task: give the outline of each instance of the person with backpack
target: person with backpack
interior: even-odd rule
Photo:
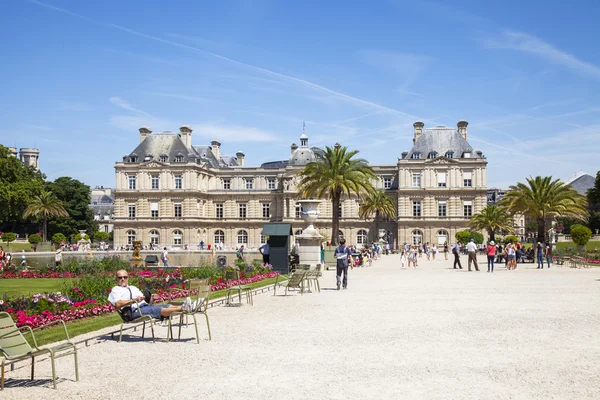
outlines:
[[[459,242],[457,242],[455,246],[452,248],[452,252],[454,256],[454,263],[453,268],[456,269],[457,269],[457,264],[459,269],[463,269],[460,260],[460,255],[461,243]]]
[[[336,286],[337,290],[340,290],[340,286],[347,290],[348,273],[348,269],[349,263],[353,263],[351,252],[349,248],[345,246],[345,239],[340,239],[340,246],[335,249],[334,256],[336,259],[336,279],[337,283]]]

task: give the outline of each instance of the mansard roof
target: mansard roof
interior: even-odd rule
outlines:
[[[409,153],[404,158],[410,159],[416,153],[420,153],[422,159],[427,158],[430,153],[435,152],[439,156],[443,156],[449,152],[453,152],[455,158],[462,158],[464,153],[471,153],[470,158],[483,158],[482,154],[474,150],[463,136],[459,133],[457,129],[451,128],[444,126],[438,126],[436,127],[423,129],[421,136],[416,141]]]
[[[570,186],[580,194],[587,195],[587,191],[595,186],[595,178],[589,174],[584,173],[580,174],[567,183]]]
[[[146,155],[150,155],[154,158],[157,158],[161,155],[168,155],[168,162],[173,162],[176,156],[183,156],[183,162],[195,161],[196,153],[187,148],[177,133],[166,132],[153,134],[147,136],[130,154],[136,154],[141,162],[150,160],[145,160]]]

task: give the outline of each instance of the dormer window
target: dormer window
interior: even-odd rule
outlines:
[[[132,155],[131,153],[128,159],[128,162],[134,163],[137,162],[138,158],[136,153],[132,153]]]
[[[446,151],[445,157],[449,159],[453,158],[453,153],[452,151],[448,151],[447,153]]]
[[[421,153],[416,152],[412,154],[411,158],[414,159],[420,159],[421,157]]]
[[[161,155],[160,157],[160,161],[163,162],[168,162],[168,156],[166,155]]]
[[[429,159],[432,159],[437,158],[438,155],[437,152],[430,152],[428,156]]]
[[[470,152],[467,152],[463,153],[463,158],[471,158],[471,154]]]
[[[153,156],[150,154],[149,154],[145,156],[144,161],[149,161],[153,159]]]
[[[179,154],[176,156],[175,157],[174,161],[177,162],[184,162],[184,156]]]

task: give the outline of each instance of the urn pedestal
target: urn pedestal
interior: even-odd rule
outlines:
[[[321,245],[323,238],[313,224],[319,217],[318,206],[321,202],[321,200],[301,200],[297,202],[300,203],[302,208],[301,218],[310,225],[304,229],[302,234],[295,237],[298,245],[299,264],[307,264],[313,267],[321,263]]]

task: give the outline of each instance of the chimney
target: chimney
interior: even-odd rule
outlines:
[[[415,142],[421,137],[424,126],[424,124],[425,123],[418,121],[413,124],[414,130],[414,134],[413,143],[417,143]]]
[[[467,140],[467,129],[468,123],[469,122],[462,120],[457,123],[458,131],[465,140]]]
[[[243,152],[239,151],[236,154],[236,155],[238,162],[239,166],[244,166],[244,160],[245,154]]]
[[[140,128],[139,127],[140,139],[140,143],[144,141],[152,132],[148,127],[144,126]]]
[[[217,160],[218,162],[220,159],[220,147],[221,143],[219,141],[215,140],[214,140],[212,141],[211,142],[211,150],[214,156]]]
[[[291,146],[291,154],[295,153],[293,152],[296,151],[298,147],[294,142]]]
[[[17,148],[15,147],[8,147],[9,152],[12,156],[17,157],[18,153]]]
[[[184,144],[187,148],[191,148],[192,144],[191,137],[192,133],[192,129],[188,126],[184,125],[180,127],[180,136]]]

